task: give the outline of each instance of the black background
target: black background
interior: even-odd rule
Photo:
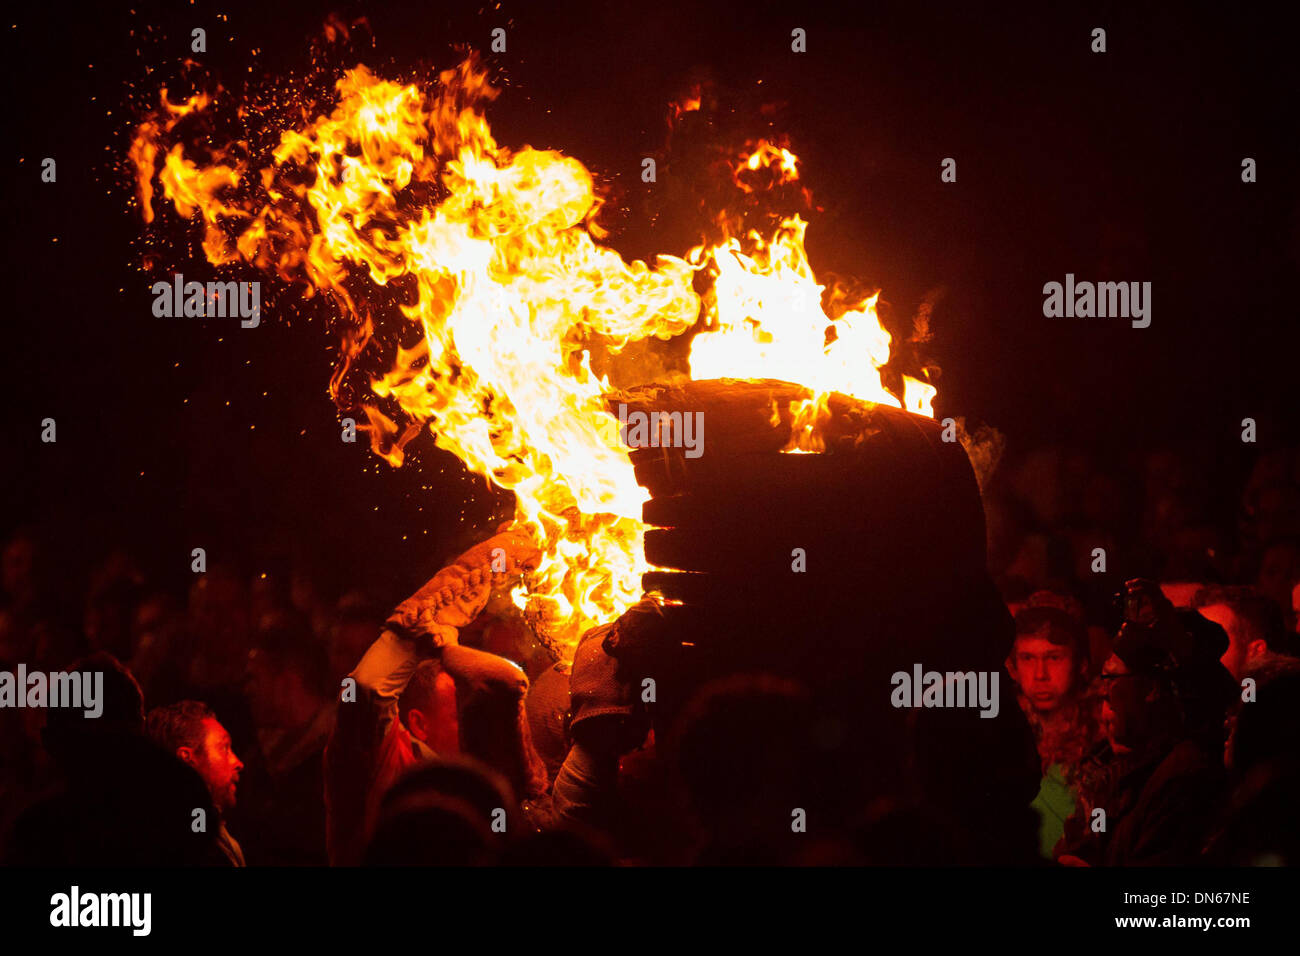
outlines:
[[[315,4],[278,2],[102,5],[28,4],[6,18],[5,276],[3,529],[36,520],[66,541],[68,560],[87,562],[126,542],[162,577],[184,581],[191,547],[206,546],[211,561],[239,555],[251,572],[301,555],[337,580],[384,578],[396,591],[418,583],[447,551],[475,536],[507,505],[425,436],[406,467],[393,471],[360,444],[343,445],[326,387],[334,356],[326,324],[264,317],[260,328],[243,331],[236,322],[157,320],[134,240],[143,229],[120,166],[139,107],[189,54],[189,30],[208,29],[208,53],[194,56],[230,87],[246,76],[304,67],[327,12],[367,17],[375,40],[361,59],[382,74],[405,75],[453,66],[455,43],[488,49],[492,27],[508,28],[508,52],[487,57],[509,85],[487,113],[500,143],[559,149],[584,161],[615,193],[610,242],[628,257],[683,252],[698,239],[688,219],[664,213],[672,166],[653,185],[640,182],[640,161],[664,146],[666,105],[698,80],[709,81],[736,129],[787,134],[822,212],[813,215],[807,245],[818,276],[851,275],[880,287],[900,334],[924,299],[935,299],[929,356],[942,368],[936,411],[995,425],[1015,451],[1061,439],[1089,448],[1117,467],[1160,443],[1194,444],[1235,475],[1249,464],[1239,436],[1242,417],[1257,418],[1263,444],[1295,439],[1296,265],[1300,256],[1295,41],[1271,6],[1075,4],[1039,9],[921,4],[847,6],[647,3]],[[1152,326],[1133,330],[1125,320],[1044,319],[1042,285],[1070,273],[1082,280],[1152,281]],[[808,30],[808,53],[790,52],[791,28]],[[58,443],[40,443],[40,420],[57,419]],[[957,183],[940,183],[940,159],[957,159]],[[1256,158],[1259,182],[1241,183],[1241,159]],[[40,182],[43,157],[57,158],[57,183]],[[1108,52],[1090,52],[1090,31],[1106,28]],[[197,250],[180,270],[211,278]]]

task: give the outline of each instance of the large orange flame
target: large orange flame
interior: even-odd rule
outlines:
[[[542,543],[547,558],[515,598],[567,658],[584,630],[613,618],[640,599],[643,559],[642,490],[603,397],[610,385],[591,370],[593,342],[614,352],[647,337],[671,338],[703,322],[689,357],[696,377],[778,378],[811,386],[822,398],[832,390],[930,415],[933,387],[909,378],[901,401],[884,387],[878,370],[889,360],[890,335],[879,324],[873,295],[831,321],[822,309],[822,293],[804,252],[805,221],[788,217],[771,238],[752,233],[649,263],[629,261],[597,241],[604,235],[594,220],[601,203],[587,168],[559,152],[501,147],[493,138],[481,108],[497,94],[474,57],[443,73],[433,92],[378,79],[363,66],[346,72],[337,84],[338,103],[330,114],[282,132],[270,166],[250,177],[239,149],[215,150],[205,165],[187,158],[182,144],[165,145],[180,118],[209,104],[203,96],[174,107],[163,92],[163,111],[141,124],[131,150],[143,214],[151,220],[154,176],[180,216],[202,219],[206,257],[215,265],[242,260],[335,298],[348,321],[347,350],[332,386],[374,333],[368,306],[348,290],[358,273],[381,288],[407,276],[415,298],[399,309],[422,333],[413,348],[398,348],[393,370],[370,382],[376,399],[365,406],[373,450],[400,466],[405,443],[425,428],[470,468],[516,496],[515,522]],[[736,162],[736,185],[752,192],[752,171],[769,169],[778,183],[798,179],[797,158],[787,150],[760,142]],[[408,421],[400,427],[377,405],[394,402]],[[701,270],[712,280],[703,299],[692,286]]]

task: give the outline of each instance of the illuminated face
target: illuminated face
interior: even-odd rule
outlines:
[[[191,751],[189,757],[182,756],[201,776],[209,790],[216,808],[223,813],[234,807],[236,800],[236,787],[243,764],[233,751],[229,734],[219,722],[211,718],[204,718],[203,723],[203,743],[197,750]]]
[[[1049,714],[1060,708],[1073,690],[1076,669],[1070,649],[1064,645],[1055,644],[1044,637],[1023,636],[1016,639],[1011,656],[1012,675],[1035,711],[1041,714]]]

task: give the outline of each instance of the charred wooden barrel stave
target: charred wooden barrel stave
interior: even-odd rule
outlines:
[[[795,679],[812,691],[844,738],[834,758],[844,774],[843,793],[855,798],[886,793],[916,753],[907,745],[908,713],[890,707],[890,675],[919,663],[944,670],[1000,671],[1012,637],[1011,621],[986,572],[984,515],[977,482],[961,445],[943,442],[939,424],[902,411],[832,395],[823,454],[783,454],[791,436],[791,405],[810,397],[808,389],[787,383],[719,380],[632,389],[610,398],[632,410],[704,414],[702,455],[693,459],[674,446],[630,450],[638,478],[653,496],[644,507],[646,557],[658,569],[645,575],[643,585],[668,599],[655,652],[631,663],[632,677],[654,676],[660,691],[655,721],[666,731],[689,697],[709,679],[754,671]],[[1007,725],[1020,717],[1008,698],[1005,719],[976,729],[994,741],[976,747],[993,776],[1019,787],[1026,728]],[[946,752],[955,744],[945,738],[931,752]],[[806,567],[797,571],[795,549],[802,549]]]

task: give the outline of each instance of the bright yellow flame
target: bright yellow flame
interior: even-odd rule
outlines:
[[[703,309],[708,330],[694,338],[690,361],[695,377],[768,377],[809,385],[818,395],[797,412],[791,451],[820,451],[816,416],[832,390],[928,415],[934,388],[909,378],[902,403],[882,386],[879,370],[889,359],[890,336],[878,323],[873,295],[833,321],[821,310],[822,291],[804,253],[804,220],[787,218],[770,241],[754,233],[647,265],[597,243],[604,234],[592,220],[601,206],[590,173],[576,160],[554,152],[497,145],[480,108],[496,94],[475,58],[442,73],[435,92],[378,79],[362,66],[347,72],[337,83],[338,104],[331,114],[282,133],[271,166],[253,177],[221,150],[206,167],[187,159],[181,146],[163,146],[181,110],[203,109],[207,99],[188,102],[142,124],[132,149],[147,221],[156,155],[167,155],[157,178],[179,214],[205,222],[205,253],[215,265],[239,258],[335,298],[352,324],[334,386],[374,333],[370,316],[345,285],[358,272],[380,287],[405,277],[414,297],[400,311],[420,332],[418,345],[399,349],[392,370],[370,384],[376,397],[395,401],[410,423],[401,428],[371,402],[365,407],[374,451],[399,466],[405,443],[425,427],[470,469],[516,495],[515,525],[532,533],[547,555],[535,575],[515,597],[568,656],[585,629],[611,620],[640,598],[644,562],[641,506],[646,499],[604,400],[609,384],[593,374],[588,349],[593,338],[616,350],[648,337],[670,338],[692,328]],[[748,174],[763,168],[785,183],[798,178],[795,155],[762,142],[735,165],[736,183],[749,193]],[[691,285],[701,269],[714,278],[703,303]]]
[[[797,216],[784,221],[771,243],[752,233],[748,238],[753,251],[745,253],[739,240],[732,239],[705,252],[700,247],[692,251],[690,261],[712,261],[718,269],[711,296],[706,297],[709,324],[714,330],[696,335],[691,348],[691,367],[694,378],[770,378],[803,384],[823,393],[835,391],[869,401],[901,407],[901,401],[882,386],[879,370],[890,358],[890,336],[879,323],[875,308],[877,293],[833,322],[822,311],[821,298],[824,287],[817,282],[804,252],[805,222]],[[827,329],[834,329],[834,339],[827,344]]]

